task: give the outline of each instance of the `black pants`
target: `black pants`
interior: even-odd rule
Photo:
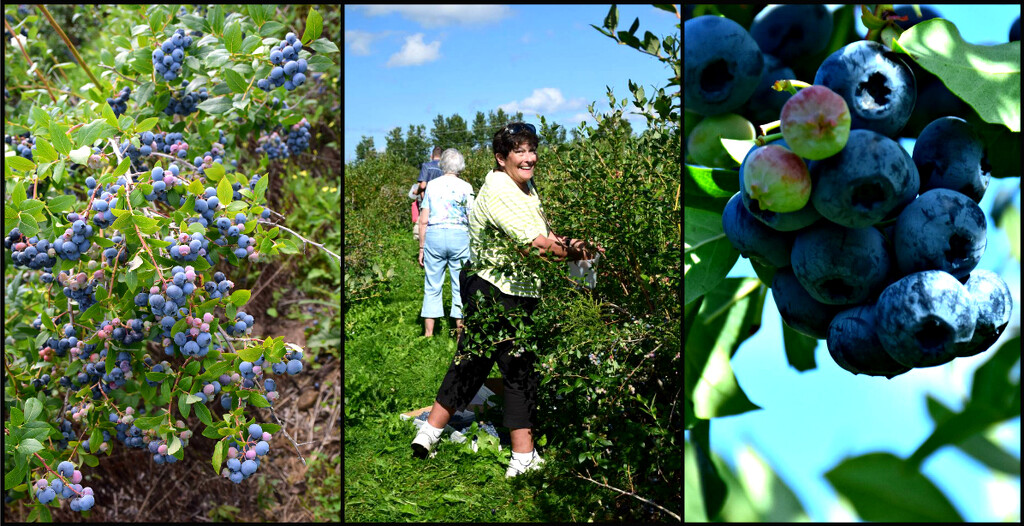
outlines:
[[[460,334],[456,355],[453,359],[439,389],[436,400],[443,405],[458,411],[465,409],[479,390],[496,361],[503,377],[505,408],[503,425],[509,429],[532,428],[536,422],[536,404],[539,376],[535,370],[536,356],[533,352],[523,352],[518,358],[512,354],[519,346],[513,341],[506,341],[496,344],[485,355],[469,353],[468,334]],[[474,314],[481,308],[474,296],[477,290],[483,293],[485,302],[500,304],[506,314],[516,309],[522,309],[525,314],[532,314],[539,301],[535,298],[506,295],[492,284],[463,268],[460,273],[460,290],[463,306],[464,324],[472,324]],[[513,335],[516,331],[506,316],[500,324]]]

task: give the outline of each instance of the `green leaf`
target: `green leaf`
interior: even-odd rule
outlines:
[[[618,18],[618,11],[617,6],[613,4],[610,9],[604,21],[604,27],[608,29],[609,31],[614,32],[616,31]]]
[[[985,122],[1005,125],[1011,132],[1020,132],[1021,113],[1020,108],[1021,91],[1020,42],[1014,42],[991,46],[970,44],[964,40],[956,26],[946,20],[936,18],[915,25],[901,35],[893,50],[907,54],[922,67],[940,79],[950,91],[971,106]]]
[[[691,208],[687,206],[684,210],[684,248],[685,303],[687,304],[717,287],[724,279],[739,257],[739,252],[734,249],[722,230],[721,214]]]
[[[962,522],[963,518],[940,489],[921,472],[909,468],[904,461],[890,453],[873,453],[846,459],[824,475],[839,495],[848,499],[862,520],[875,522]]]

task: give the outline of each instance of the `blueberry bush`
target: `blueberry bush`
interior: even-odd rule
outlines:
[[[988,360],[975,378],[975,389],[964,413],[978,420],[954,433],[940,422],[933,436],[905,461],[888,454],[871,460],[886,470],[909,466],[913,470],[938,447],[1020,414],[1019,381],[991,369],[1007,372],[1019,358],[1019,317],[1010,288],[999,274],[977,267],[994,233],[990,225],[1019,230],[1019,212],[1005,213],[1014,192],[1020,192],[1020,42],[978,46],[963,41],[954,25],[926,10],[920,17],[887,5],[844,6],[831,13],[822,5],[700,7],[690,5],[684,29],[684,126],[687,134],[700,132],[702,140],[687,142],[685,187],[686,257],[684,334],[687,355],[686,406],[688,482],[700,487],[686,513],[691,520],[729,520],[722,476],[709,455],[709,421],[754,410],[728,367],[729,359],[759,328],[768,286],[782,319],[785,351],[791,365],[802,371],[813,368],[816,342],[823,339],[834,362],[849,373],[884,377],[895,383],[919,369],[944,365],[960,357],[981,356]],[[841,477],[871,478],[865,466],[849,461],[828,476],[837,490],[851,499],[866,521],[919,515],[889,515],[878,507],[863,506],[865,495]],[[987,214],[979,204],[995,178],[1017,182]],[[936,520],[959,520],[958,512],[942,497],[933,509],[912,511]],[[725,278],[740,256],[748,259],[758,278]],[[756,139],[734,138],[737,119],[747,119],[757,132]],[[715,152],[727,152],[733,162],[704,163]],[[730,115],[730,127],[708,130],[723,115]],[[854,15],[869,29],[865,36],[855,33]],[[1020,241],[1007,231],[1018,263]],[[983,56],[1001,68],[978,65],[975,56]],[[916,138],[911,156],[900,138]],[[1005,88],[1002,67],[1015,73]],[[768,97],[768,89],[786,96]]]
[[[610,89],[607,98],[613,112],[602,115],[589,108],[598,125],[595,129],[584,125],[572,131],[581,140],[553,148],[541,157],[548,171],[536,184],[552,228],[557,234],[596,243],[607,250],[599,261],[597,286],[590,290],[567,274],[567,263],[540,257],[538,248],[526,259],[508,239],[495,240],[518,266],[497,270],[509,273],[527,269],[538,274],[544,287],[540,303],[529,324],[522,320],[512,322],[523,328],[520,351],[536,352],[541,379],[539,407],[544,407],[538,431],[549,444],[557,444],[569,459],[571,480],[583,480],[604,492],[623,489],[628,498],[600,512],[608,520],[637,517],[653,520],[671,520],[680,518],[682,477],[677,436],[681,428],[678,374],[681,364],[679,333],[680,248],[679,199],[680,99],[676,89],[680,81],[679,42],[672,34],[659,38],[647,31],[642,40],[634,36],[640,21],[634,21],[627,32],[618,28],[618,10],[612,6],[599,32],[664,64],[669,84],[651,93],[630,81],[632,100],[617,100]],[[499,330],[473,330],[498,323],[496,313],[484,309],[479,317],[465,320],[467,337],[478,343],[471,348],[485,353],[491,342],[480,341],[485,331],[496,341],[510,336]],[[637,135],[631,134],[623,116],[629,104],[648,118],[648,129]],[[544,143],[555,144],[555,131],[542,115],[538,129]],[[486,168],[470,175],[485,175]],[[476,189],[484,182],[471,181]],[[674,12],[673,6],[658,6]]]
[[[236,12],[225,7],[123,6],[100,43],[59,40],[76,60],[52,69],[45,63],[54,59],[34,38],[43,31],[65,34],[46,6],[8,11],[7,21],[32,30],[5,42],[4,288],[4,490],[7,504],[30,497],[35,504],[25,520],[52,520],[52,510],[66,499],[73,513],[111,505],[102,488],[82,485],[102,458],[119,448],[140,449],[137,469],[149,472],[186,459],[185,452],[195,431],[215,444],[203,467],[237,485],[253,475],[269,452],[272,438],[298,456],[296,442],[272,410],[279,397],[276,379],[303,373],[303,350],[282,338],[253,334],[254,316],[245,312],[253,293],[239,286],[263,262],[294,257],[307,244],[323,248],[288,226],[288,217],[268,207],[272,175],[288,156],[293,162],[319,145],[316,123],[333,117],[311,99],[339,69],[337,35],[322,35],[324,22],[316,8],[303,8],[294,25],[285,25],[275,6],[249,5]],[[256,422],[246,408],[269,408],[276,421]],[[268,135],[280,137],[276,149],[262,147]],[[339,271],[340,256],[324,248]],[[266,78],[286,80],[260,86]]]

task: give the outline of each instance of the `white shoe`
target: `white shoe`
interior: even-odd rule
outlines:
[[[517,459],[513,455],[510,461],[509,466],[506,472],[506,478],[511,478],[527,471],[540,469],[540,466],[544,461],[537,453],[535,449],[531,460],[527,462],[523,462]]]
[[[418,458],[433,458],[437,453],[432,449],[440,439],[440,435],[433,436],[421,426],[411,445],[414,456]]]

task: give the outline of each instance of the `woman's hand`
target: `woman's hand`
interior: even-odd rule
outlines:
[[[585,242],[581,242],[581,246],[580,248],[584,255],[582,259],[586,260],[590,260],[594,259],[599,254],[603,256],[605,253],[605,249],[596,244],[593,244]]]
[[[421,249],[419,249],[418,258],[418,262],[421,267],[424,267],[423,257],[424,255],[424,251],[421,247]]]

